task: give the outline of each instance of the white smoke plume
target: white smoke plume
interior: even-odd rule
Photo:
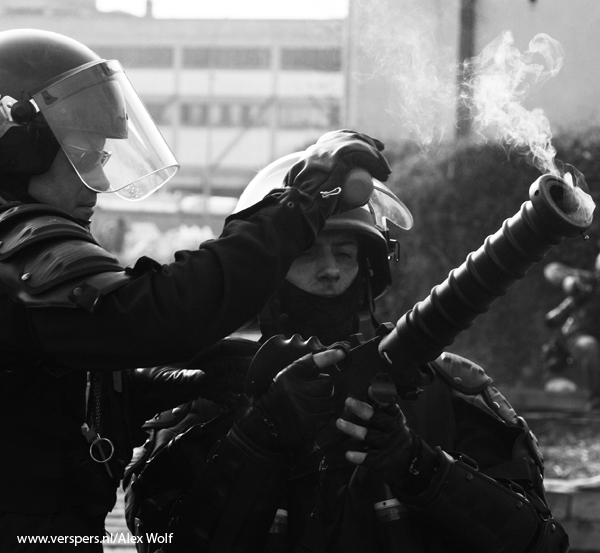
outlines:
[[[526,109],[525,103],[533,91],[559,72],[563,62],[563,50],[560,43],[545,33],[538,34],[529,42],[528,49],[522,53],[515,47],[512,32],[506,31],[486,46],[477,57],[466,60],[456,60],[450,48],[441,47],[449,18],[457,17],[452,3],[429,0],[357,0],[359,7],[362,50],[375,61],[375,71],[393,85],[394,102],[388,114],[398,119],[409,134],[424,150],[447,139],[445,132],[456,113],[458,102],[471,113],[474,131],[487,140],[495,140],[515,149],[543,173],[550,173],[586,190],[585,179],[577,169],[555,159],[556,151],[551,142],[552,136],[550,122],[541,108]],[[371,75],[354,75],[355,78],[368,79]],[[464,82],[458,82],[458,75],[462,76]]]
[[[549,121],[541,108],[526,109],[523,104],[533,89],[540,86],[548,79],[555,76],[562,66],[563,50],[559,42],[544,33],[537,34],[529,43],[527,50],[523,53],[513,46],[513,36],[510,31],[506,31],[486,46],[479,55],[468,62],[471,75],[468,88],[471,92],[463,98],[471,108],[474,123],[484,135],[489,135],[514,148],[543,173],[547,173],[562,178],[573,187],[578,201],[578,217],[586,221],[594,209],[594,203],[588,192],[584,176],[574,167],[556,160],[556,150],[551,143],[552,135]]]
[[[559,176],[559,171],[555,162],[556,151],[551,143],[552,134],[549,122],[542,108],[525,109],[524,102],[532,90],[557,74],[562,66],[563,52],[560,43],[546,34],[540,33],[530,41],[528,49],[522,53],[515,47],[512,32],[506,31],[485,47],[479,55],[468,62],[471,77],[464,100],[470,106],[475,128],[483,135],[501,140],[529,157],[533,165],[543,171]]]

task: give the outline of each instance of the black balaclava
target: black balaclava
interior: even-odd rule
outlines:
[[[364,277],[360,269],[358,274],[347,290],[335,297],[318,296],[302,290],[286,280],[260,317],[260,326],[263,336],[261,340],[265,340],[274,335],[282,334],[289,338],[294,334],[298,334],[306,340],[315,335],[323,345],[329,345],[335,342],[347,340],[351,334],[358,332],[359,321],[358,312],[364,300]]]

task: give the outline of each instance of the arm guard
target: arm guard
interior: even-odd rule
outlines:
[[[509,403],[497,389],[491,386],[492,381],[481,368],[470,361],[454,354],[444,353],[432,366],[437,374],[450,386],[453,401],[470,407],[485,414],[490,424],[482,432],[495,435],[510,430],[510,458],[499,458],[495,464],[479,471],[476,463],[466,455],[457,453],[452,457],[437,447],[438,468],[426,490],[419,495],[398,494],[398,499],[418,515],[445,528],[458,544],[468,544],[476,551],[488,553],[564,553],[568,548],[568,538],[561,525],[554,520],[546,504],[543,482],[543,462],[535,438],[522,418],[517,415]],[[466,432],[473,432],[469,426]]]
[[[469,458],[461,457],[455,459],[438,448],[440,459],[439,468],[429,489],[417,498],[398,495],[403,504],[415,510],[418,515],[428,520],[435,520],[452,534],[457,535],[460,542],[467,544],[475,550],[487,553],[564,553],[568,550],[568,538],[562,526],[552,518],[550,511],[538,497],[528,494],[517,485],[512,484],[507,487],[480,472]]]

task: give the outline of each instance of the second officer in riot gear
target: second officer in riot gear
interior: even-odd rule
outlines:
[[[175,543],[163,551],[336,552],[494,553],[567,552],[568,537],[547,506],[543,483],[543,463],[532,434],[480,367],[464,358],[447,353],[428,365],[431,381],[416,399],[400,399],[397,404],[381,405],[349,399],[347,387],[336,371],[320,371],[313,354],[324,349],[320,341],[338,351],[353,333],[367,328],[362,322],[374,320],[373,299],[384,292],[391,282],[388,260],[397,250],[388,233],[391,223],[409,230],[413,220],[406,206],[375,179],[373,196],[365,206],[331,217],[314,244],[293,262],[285,281],[261,312],[262,348],[250,365],[237,413],[216,441],[211,431],[182,433],[145,465],[132,466],[128,505],[131,531],[174,532]],[[259,173],[240,200],[240,208],[245,208],[274,186],[299,157],[297,153],[277,161]],[[197,367],[215,362],[204,354],[197,357]],[[163,420],[167,432],[170,414],[164,413],[153,425]],[[307,354],[293,363],[294,351]],[[153,551],[147,544],[138,546],[140,552]]]

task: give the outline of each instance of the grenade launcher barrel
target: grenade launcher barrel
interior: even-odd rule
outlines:
[[[543,174],[529,189],[530,200],[524,203],[518,213],[506,220],[496,233],[489,236],[478,250],[470,254],[461,266],[453,270],[442,284],[435,286],[428,297],[414,306],[394,326],[389,323],[378,330],[378,336],[367,342],[362,341],[351,350],[345,367],[339,367],[342,376],[356,397],[363,396],[374,381],[389,382],[390,378],[401,397],[409,397],[424,381],[424,376],[419,367],[435,359],[450,345],[460,333],[470,327],[475,318],[488,310],[493,301],[506,293],[512,284],[523,277],[532,266],[542,260],[551,248],[561,243],[566,237],[573,238],[584,234],[592,222],[594,206],[591,198],[559,177]]]

